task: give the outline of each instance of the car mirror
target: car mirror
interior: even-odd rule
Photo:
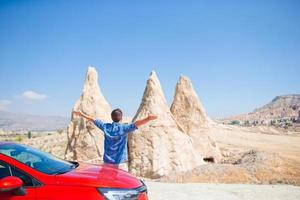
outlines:
[[[22,186],[23,185],[23,181],[19,178],[14,176],[10,176],[0,179],[0,192],[8,192],[13,191],[15,195],[21,196],[19,195],[25,195],[26,193]]]

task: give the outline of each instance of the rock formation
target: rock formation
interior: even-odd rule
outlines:
[[[104,138],[102,133],[93,123],[89,122],[83,118],[76,116],[72,114],[70,123],[68,127],[67,133],[68,139],[67,147],[65,151],[65,157],[66,159],[82,161],[88,161],[96,159],[100,162],[102,161],[103,153],[103,142]],[[110,106],[104,97],[99,87],[98,82],[98,74],[95,68],[91,67],[88,67],[85,80],[82,94],[80,98],[76,103],[73,110],[80,110],[86,114],[104,120],[110,120],[111,107]]]
[[[133,121],[144,118],[151,114],[157,115],[158,119],[145,126],[141,127],[129,136],[129,168],[130,172],[138,176],[153,178],[167,177],[171,174],[178,173],[190,170],[204,163],[203,158],[195,153],[193,147],[191,138],[187,134],[182,131],[174,119],[167,104],[158,79],[155,72],[152,72],[148,80],[143,96],[142,101]]]
[[[284,95],[275,97],[271,102],[265,105],[260,108],[254,110],[253,113],[255,113],[260,116],[257,117],[264,119],[267,118],[282,118],[293,117],[297,117],[298,113],[300,109],[300,95],[298,94],[293,94],[289,95]]]
[[[222,120],[223,122],[232,124],[235,120],[238,124],[245,125],[270,125],[281,126],[283,127],[297,120],[298,114],[300,110],[300,94],[291,94],[289,95],[283,95],[275,97],[272,101],[265,105],[259,108],[253,110],[253,112],[248,113],[230,117]]]
[[[218,162],[221,158],[221,154],[219,149],[216,143],[214,135],[210,128],[212,121],[206,114],[206,112],[197,95],[193,88],[191,81],[185,76],[181,76],[177,83],[173,102],[171,106],[171,111],[174,117],[177,122],[188,135],[190,135],[193,140],[193,145],[195,149],[197,154],[199,154],[206,160],[212,162]]]

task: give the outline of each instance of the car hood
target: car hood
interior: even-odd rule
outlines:
[[[75,169],[69,172],[60,175],[56,175],[57,184],[64,185],[88,186],[97,187],[123,188],[136,188],[142,186],[142,182],[129,173],[123,170],[105,164],[101,165],[89,164],[84,163],[80,163],[80,165]]]

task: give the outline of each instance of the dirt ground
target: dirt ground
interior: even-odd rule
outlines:
[[[146,182],[148,189],[149,199],[152,200],[267,200],[265,199],[274,200],[300,200],[300,187],[293,186],[287,185],[258,185],[236,184],[213,184],[191,183],[179,184],[181,183],[168,183]]]
[[[216,138],[217,143],[221,150],[224,157],[221,163],[217,163],[198,166],[194,169],[183,174],[173,173],[168,177],[155,180],[155,182],[199,183],[207,183],[244,184],[283,184],[300,186],[300,135],[297,133],[287,134],[279,131],[271,127],[247,127],[233,126],[218,124],[214,124],[211,129]]]
[[[292,135],[280,135],[272,129],[252,128],[248,128],[236,126],[230,126],[216,125],[213,127],[213,131],[216,137],[217,142],[221,148],[226,149],[236,150],[249,149],[254,149],[271,153],[277,153],[282,156],[300,161],[300,134]]]

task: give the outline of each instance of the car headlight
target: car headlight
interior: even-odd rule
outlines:
[[[147,189],[145,185],[142,186],[138,188],[132,189],[108,188],[97,188],[98,191],[104,196],[106,200],[138,200],[139,195],[144,192],[147,192]]]

